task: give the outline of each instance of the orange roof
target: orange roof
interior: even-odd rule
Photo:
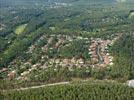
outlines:
[[[104,58],[104,62],[105,64],[109,64],[110,62],[108,56],[105,56]]]

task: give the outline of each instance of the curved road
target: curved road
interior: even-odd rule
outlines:
[[[103,64],[104,59],[103,61],[103,58],[100,53],[100,50],[101,48],[99,44],[97,47],[96,53],[97,52],[98,57],[100,65],[102,62]]]

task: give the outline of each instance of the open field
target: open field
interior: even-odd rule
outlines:
[[[19,35],[20,34],[24,31],[27,25],[28,24],[23,24],[19,26],[17,26],[17,27],[14,32],[15,32],[15,34]]]
[[[131,14],[130,12],[129,18],[134,18],[134,12],[132,12]]]

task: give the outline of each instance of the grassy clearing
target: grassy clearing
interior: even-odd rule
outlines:
[[[129,18],[134,18],[134,12],[132,12],[129,16]]]
[[[17,27],[14,32],[16,32],[14,33],[18,35],[21,34],[23,32],[27,25],[28,24],[23,24],[19,26],[17,26]]]

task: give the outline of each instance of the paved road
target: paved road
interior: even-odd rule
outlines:
[[[103,58],[100,53],[100,50],[101,48],[99,44],[97,47],[97,50],[96,51],[99,59],[99,63],[103,63]]]

